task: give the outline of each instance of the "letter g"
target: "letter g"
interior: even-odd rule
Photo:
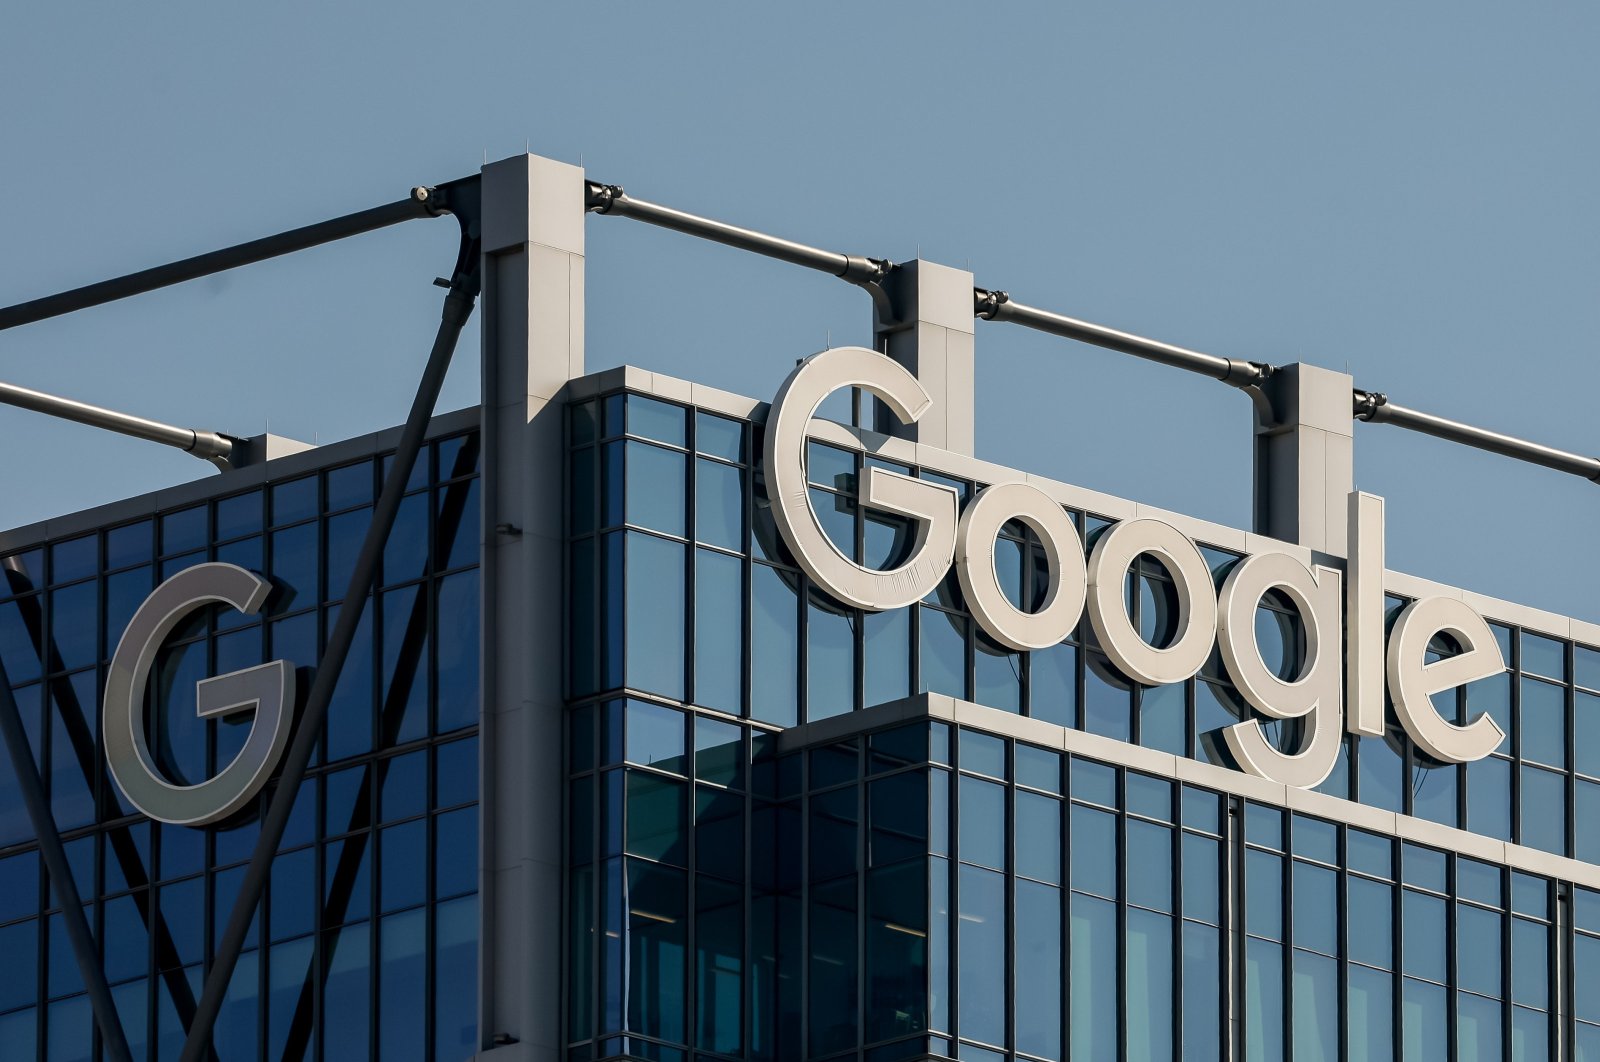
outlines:
[[[285,659],[197,682],[197,714],[202,718],[222,717],[255,709],[249,735],[236,758],[214,777],[195,785],[174,785],[157,767],[148,744],[144,706],[149,673],[166,636],[189,614],[213,602],[227,604],[249,615],[257,611],[271,591],[270,582],[236,565],[213,562],[186,568],[160,585],[134,614],[112,658],[105,687],[103,721],[108,766],[119,787],[134,806],[150,818],[169,824],[195,826],[221,821],[245,806],[263,788],[287,745],[293,715],[294,673]]]

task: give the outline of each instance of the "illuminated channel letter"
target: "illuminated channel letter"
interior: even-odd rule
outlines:
[[[1088,563],[1088,613],[1095,636],[1113,664],[1125,675],[1145,685],[1162,685],[1182,681],[1199,671],[1210,653],[1216,633],[1217,605],[1210,570],[1195,544],[1173,526],[1149,518],[1124,521],[1105,531],[1096,543]],[[1139,555],[1148,553],[1158,558],[1173,578],[1178,599],[1176,632],[1170,646],[1156,647],[1145,642],[1129,616],[1124,594],[1130,566]]]
[[[186,616],[212,603],[227,604],[248,615],[257,611],[270,593],[271,583],[233,564],[207,563],[185,569],[160,585],[135,612],[111,659],[105,689],[103,719],[107,761],[113,777],[131,804],[154,820],[177,825],[200,825],[218,822],[244,807],[263,787],[287,746],[293,713],[294,674],[287,660],[280,660],[197,682],[197,714],[203,719],[224,717],[255,709],[248,737],[235,759],[211,779],[194,785],[174,785],[157,767],[146,736],[145,703],[149,674],[164,640]]]
[[[1047,648],[1066,639],[1079,621],[1086,597],[1086,569],[1081,539],[1067,512],[1044,492],[1028,484],[1015,482],[990,485],[977,495],[961,516],[956,539],[956,567],[963,595],[981,629],[1003,645],[1018,651]],[[995,544],[1003,524],[1014,519],[1029,527],[1039,539],[1048,566],[1049,582],[1042,606],[1035,612],[1024,612],[1013,605],[999,584],[994,562]]]
[[[1436,760],[1451,763],[1463,763],[1485,758],[1500,745],[1506,735],[1487,713],[1461,727],[1442,717],[1432,704],[1431,695],[1500,673],[1505,668],[1502,654],[1489,626],[1471,607],[1459,599],[1435,597],[1414,601],[1402,610],[1390,635],[1387,664],[1390,693],[1398,717],[1417,745]],[[1430,663],[1425,658],[1430,641],[1441,632],[1449,635],[1462,646],[1459,654]]]
[[[1224,741],[1243,770],[1276,783],[1312,789],[1327,777],[1336,763],[1342,736],[1340,722],[1342,685],[1340,652],[1342,579],[1337,571],[1319,565],[1314,572],[1294,557],[1284,553],[1263,553],[1246,558],[1231,571],[1218,596],[1218,645],[1224,665],[1244,700],[1262,714],[1279,720],[1302,719],[1297,751],[1287,754],[1267,740],[1256,720],[1249,720],[1224,729]],[[1256,633],[1256,614],[1263,595],[1276,588],[1291,600],[1301,619],[1305,636],[1305,658],[1294,680],[1284,680],[1264,661]]]
[[[827,536],[810,502],[804,456],[809,425],[821,403],[836,390],[857,387],[880,399],[904,423],[914,423],[931,407],[931,398],[911,373],[891,359],[863,347],[832,348],[806,359],[789,375],[772,402],[765,429],[764,475],[776,526],[801,567],[813,581],[842,603],[874,611],[896,609],[920,600],[936,587],[952,563],[957,527],[957,496],[954,490],[869,465],[862,475],[860,503],[913,519],[916,527],[911,557],[900,567],[882,571],[864,567],[842,553]]]

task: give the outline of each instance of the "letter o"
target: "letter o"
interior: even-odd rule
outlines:
[[[1199,671],[1210,654],[1217,627],[1217,604],[1210,571],[1198,547],[1175,527],[1146,517],[1117,523],[1102,534],[1091,553],[1087,568],[1089,620],[1096,637],[1113,664],[1126,675],[1145,685],[1163,685],[1185,680]],[[1161,648],[1148,644],[1133,625],[1124,600],[1124,585],[1129,568],[1139,555],[1148,553],[1158,558],[1171,574],[1178,598],[1178,632],[1171,645]]]
[[[981,491],[960,517],[955,550],[958,579],[967,603],[980,627],[999,643],[1018,651],[1043,649],[1065,640],[1079,621],[1085,601],[1087,575],[1081,538],[1066,511],[1041,490],[1024,482],[994,484]],[[1050,578],[1043,605],[1032,613],[1016,608],[1000,588],[994,562],[996,538],[1006,522],[1014,519],[1024,523],[1038,538],[1047,560]]]

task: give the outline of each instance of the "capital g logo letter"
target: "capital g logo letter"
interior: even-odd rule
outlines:
[[[196,705],[200,718],[224,717],[253,709],[256,714],[244,746],[231,763],[209,780],[188,786],[174,784],[157,768],[147,740],[144,704],[150,670],[165,639],[186,616],[212,603],[225,603],[248,615],[258,611],[271,590],[270,582],[233,564],[207,563],[188,568],[162,583],[134,614],[111,660],[104,696],[103,726],[109,770],[128,800],[148,817],[169,824],[195,826],[218,822],[244,807],[263,787],[287,745],[293,713],[293,670],[285,659],[197,682]]]

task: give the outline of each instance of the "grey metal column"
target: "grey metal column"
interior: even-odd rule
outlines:
[[[975,327],[972,273],[919,259],[897,265],[882,282],[896,319],[884,321],[881,308],[875,311],[875,332],[878,348],[912,372],[934,400],[933,408],[915,425],[901,425],[878,406],[874,420],[877,430],[971,457],[975,451]]]
[[[491,164],[483,170],[485,279],[482,352],[485,465],[483,580],[483,761],[482,1045],[498,1059],[552,1062],[561,1057],[563,725],[563,393],[567,382],[584,372],[584,278],[585,184],[581,168],[526,154]]]
[[[1272,423],[1264,423],[1259,410],[1256,419],[1254,461],[1254,523],[1256,532],[1338,556],[1347,555],[1347,497],[1353,489],[1353,422],[1350,411],[1351,376],[1301,362],[1279,368],[1261,384],[1274,412]]]

